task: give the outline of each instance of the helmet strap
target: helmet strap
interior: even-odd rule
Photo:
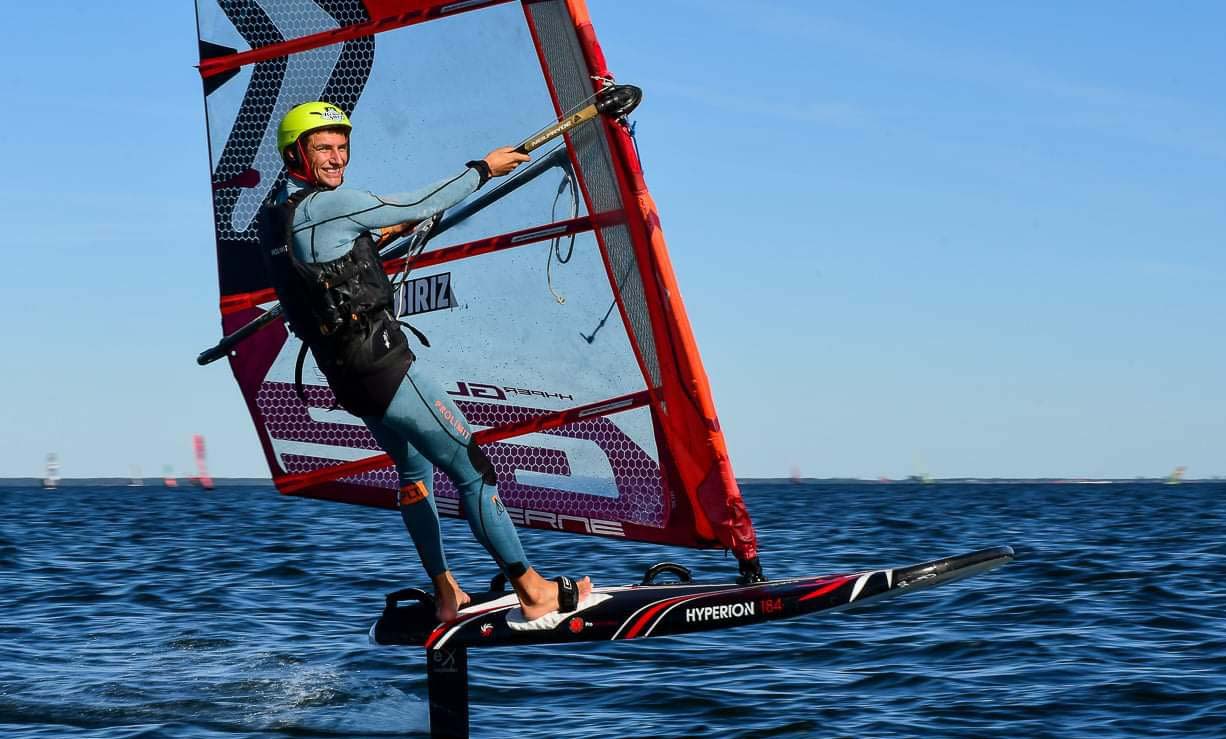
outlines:
[[[303,180],[309,184],[314,185],[318,184],[314,171],[309,162],[303,141],[303,137],[301,135],[295,143],[295,152],[299,171],[297,174],[298,178]]]

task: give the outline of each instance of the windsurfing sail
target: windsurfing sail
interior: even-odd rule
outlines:
[[[600,117],[533,151],[534,162],[505,180],[495,180],[440,220],[423,252],[385,264],[400,286],[397,310],[430,339],[430,347],[413,346],[419,362],[450,391],[498,473],[500,496],[518,525],[660,543],[731,549],[741,561],[756,557],[756,535],[736,483],[717,416],[630,130],[610,118]],[[583,0],[197,0],[197,14],[211,166],[223,335],[233,333],[273,309],[276,299],[258,252],[255,218],[261,202],[285,180],[275,138],[278,120],[293,105],[322,98],[343,108],[355,125],[345,185],[382,193],[404,192],[458,173],[465,163],[587,106],[612,80]],[[281,493],[383,507],[394,507],[395,471],[361,421],[338,409],[323,377],[307,358],[304,405],[294,390],[294,366],[300,345],[279,319],[237,344],[227,357],[254,422],[276,485]],[[435,493],[441,514],[459,515],[455,488],[436,472]]]
[[[196,476],[192,478],[194,483],[207,490],[212,490],[214,487],[214,482],[209,473],[207,467],[207,459],[205,442],[204,437],[200,434],[193,434],[193,450],[197,472]]]
[[[58,485],[60,478],[60,466],[57,454],[53,452],[49,452],[46,457],[45,468],[45,474],[43,480],[43,487],[47,489],[55,489]]]

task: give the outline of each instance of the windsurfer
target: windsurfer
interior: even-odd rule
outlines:
[[[350,121],[339,108],[324,102],[311,102],[291,108],[280,123],[278,141],[289,175],[285,186],[271,196],[261,214],[262,243],[277,292],[293,330],[310,349],[341,406],[361,419],[394,462],[399,476],[398,508],[435,590],[437,618],[449,622],[470,599],[452,575],[445,558],[433,488],[433,467],[441,468],[460,492],[460,507],[475,536],[495,560],[519,597],[523,619],[528,623],[574,609],[591,591],[590,578],[545,580],[528,563],[512,521],[499,498],[494,468],[474,442],[467,420],[444,390],[420,368],[392,311],[392,289],[377,253],[376,239],[383,243],[406,228],[462,201],[492,177],[502,177],[530,158],[510,147],[497,148],[482,159],[469,162],[464,173],[410,193],[386,196],[341,187],[349,160]]]

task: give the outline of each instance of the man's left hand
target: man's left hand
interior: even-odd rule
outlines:
[[[382,248],[396,238],[409,231],[416,226],[418,222],[412,221],[382,228],[380,237],[377,242],[377,247]]]

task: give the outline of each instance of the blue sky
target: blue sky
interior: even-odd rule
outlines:
[[[1220,91],[1226,9],[1218,3],[1038,2],[1026,4],[741,2],[714,0],[588,0],[613,72],[647,91],[636,117],[642,153],[739,476],[908,476],[1158,476],[1181,464],[1195,477],[1226,475],[1226,357],[1221,328],[1226,308],[1226,110]],[[9,233],[5,365],[9,397],[0,414],[0,476],[36,476],[48,451],[58,450],[68,476],[125,475],[132,463],[155,475],[166,463],[188,467],[192,432],[206,434],[216,476],[267,475],[244,404],[224,364],[198,368],[193,357],[219,335],[203,110],[196,64],[194,10],[189,2],[94,4],[48,0],[10,9],[10,28],[45,30],[11,35],[3,49],[9,122],[0,133],[11,173],[0,186],[0,217]]]

